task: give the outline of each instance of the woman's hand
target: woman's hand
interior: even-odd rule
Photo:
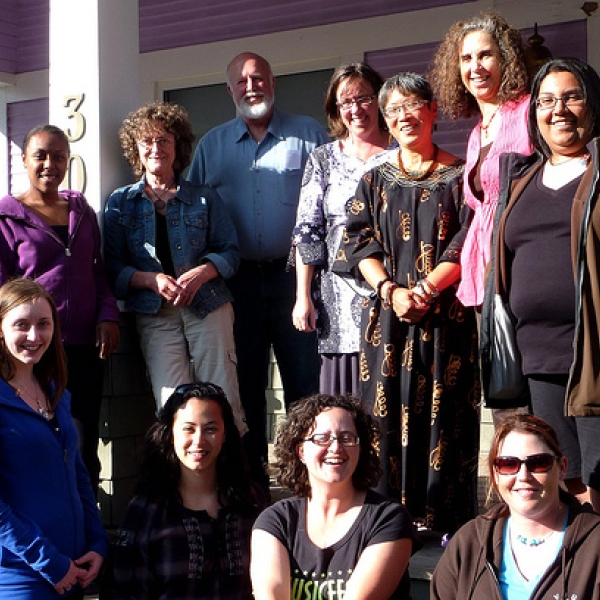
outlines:
[[[177,279],[177,283],[182,289],[173,302],[174,306],[189,306],[193,300],[197,292],[205,282],[218,277],[218,272],[211,262],[207,262],[184,273]]]
[[[80,567],[84,574],[83,576],[79,578],[78,582],[82,588],[85,588],[91,584],[98,576],[104,560],[100,554],[94,551],[88,552],[80,558],[76,559],[74,562],[76,566]]]
[[[96,345],[99,349],[99,355],[102,360],[106,359],[116,351],[119,347],[120,335],[119,327],[118,323],[111,321],[104,321],[97,324],[96,329]]]
[[[429,305],[425,303],[421,297],[412,290],[404,288],[396,288],[392,294],[392,307],[396,315],[402,322],[406,322],[412,324],[419,322],[429,310]]]
[[[75,585],[79,583],[87,574],[86,569],[78,567],[71,559],[69,569],[63,578],[53,586],[56,592],[61,595],[70,590]]]
[[[152,273],[153,279],[153,283],[151,289],[168,301],[174,303],[178,295],[182,293],[183,288],[174,277],[161,273]]]
[[[313,302],[310,297],[306,297],[298,297],[294,306],[292,313],[292,318],[294,326],[300,331],[305,332],[311,332],[315,330],[316,324],[316,313]]]

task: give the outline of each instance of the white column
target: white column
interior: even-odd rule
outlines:
[[[84,191],[90,205],[100,212],[108,194],[117,187],[131,181],[133,177],[122,157],[117,134],[118,128],[126,114],[137,107],[139,102],[139,55],[138,0],[50,0],[50,122],[64,129],[70,135],[72,158],[68,177],[63,186]]]

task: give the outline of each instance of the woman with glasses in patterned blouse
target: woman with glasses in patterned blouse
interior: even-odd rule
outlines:
[[[179,386],[169,398],[148,433],[138,489],[128,508],[122,527],[114,541],[111,561],[101,598],[150,600],[159,598],[248,600],[252,598],[249,573],[250,532],[259,509],[252,493],[238,430],[235,424],[232,409],[222,389],[212,383],[198,382]]]

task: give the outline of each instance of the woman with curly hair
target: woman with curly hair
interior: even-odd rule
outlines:
[[[161,407],[177,385],[190,380],[190,362],[194,379],[215,381],[224,387],[242,433],[246,430],[238,389],[233,324],[232,296],[224,281],[238,269],[239,253],[236,232],[223,203],[212,188],[191,184],[180,175],[190,162],[193,134],[187,114],[181,106],[165,103],[152,103],[133,112],[125,120],[119,132],[122,148],[135,174],[142,177],[138,182],[118,189],[109,198],[105,212],[104,247],[107,271],[117,296],[125,299],[125,307],[136,312],[137,327],[156,402]]]
[[[527,115],[529,103],[527,70],[519,31],[512,28],[504,18],[493,12],[487,12],[468,20],[457,22],[450,28],[435,55],[428,75],[441,111],[453,119],[480,117],[468,140],[464,182],[464,194],[466,202],[475,212],[461,255],[462,276],[456,297],[466,306],[481,306],[484,294],[484,272],[491,255],[491,238],[495,210],[499,193],[499,159],[501,154],[509,152],[531,153],[532,148],[527,131]]]
[[[248,600],[252,598],[249,572],[251,527],[260,509],[251,489],[241,441],[227,397],[221,388],[209,382],[196,382],[179,386],[160,411],[157,421],[148,431],[140,479],[136,493],[129,506],[123,523],[114,541],[110,567],[103,585],[101,598],[139,600],[164,598],[195,599]]]
[[[411,553],[419,543],[409,513],[402,504],[385,498],[370,489],[376,484],[381,474],[377,453],[378,427],[358,399],[348,396],[316,395],[294,403],[279,431],[275,445],[275,466],[279,483],[294,492],[295,496],[280,501],[267,509],[258,517],[252,536],[251,578],[255,600],[288,600],[301,597],[343,598],[349,600],[368,598],[378,600],[411,598],[407,566]]]

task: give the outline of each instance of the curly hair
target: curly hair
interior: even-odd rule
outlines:
[[[329,83],[325,98],[324,108],[327,116],[331,136],[337,139],[343,139],[348,135],[348,131],[340,116],[337,94],[339,88],[343,82],[362,81],[370,85],[376,98],[383,84],[383,79],[380,74],[367,64],[363,63],[349,63],[340,66],[334,72]],[[383,115],[379,112],[379,129],[382,131],[387,131],[387,127]]]
[[[576,58],[560,58],[554,59],[543,65],[535,76],[532,87],[528,118],[528,130],[531,141],[536,150],[546,158],[551,157],[551,150],[540,132],[537,121],[537,111],[536,102],[538,98],[542,82],[550,73],[565,72],[571,73],[577,81],[583,93],[586,110],[586,124],[589,128],[591,140],[600,135],[600,78],[596,71],[588,64]]]
[[[364,408],[358,399],[351,396],[317,394],[298,401],[292,405],[288,411],[287,417],[278,430],[274,450],[275,461],[272,465],[279,483],[297,495],[310,497],[311,491],[307,469],[298,456],[297,449],[313,428],[316,417],[324,411],[331,408],[340,408],[347,411],[353,418],[359,439],[360,454],[357,466],[352,476],[353,485],[358,490],[364,491],[376,485],[382,473],[376,445],[379,439],[379,429],[375,421]]]
[[[54,409],[58,403],[66,387],[67,377],[67,366],[61,336],[59,317],[55,303],[50,294],[38,283],[30,279],[22,278],[14,278],[3,284],[0,288],[0,328],[5,317],[11,310],[27,303],[32,303],[40,299],[45,299],[50,306],[54,326],[52,339],[50,345],[37,364],[33,366],[33,371],[43,390],[49,394],[51,408]],[[13,359],[6,346],[4,336],[0,334],[0,377],[7,381],[13,378],[15,374],[15,369]]]
[[[144,453],[140,467],[140,478],[136,492],[156,500],[179,500],[178,488],[181,474],[181,465],[174,448],[173,425],[178,411],[185,407],[189,399],[209,400],[215,402],[220,408],[224,423],[225,439],[217,460],[217,481],[219,502],[223,506],[241,509],[254,505],[251,489],[249,471],[243,451],[240,435],[235,423],[232,409],[223,390],[218,386],[209,382],[196,382],[178,386],[158,414],[157,420],[147,432]]]
[[[125,119],[119,130],[119,137],[123,153],[130,165],[136,177],[141,177],[144,172],[144,167],[141,161],[137,144],[144,135],[157,129],[162,128],[175,137],[176,148],[173,168],[177,178],[191,162],[192,146],[195,138],[187,112],[184,108],[178,105],[164,102],[155,102],[144,106],[129,114]]]
[[[515,432],[534,435],[544,444],[549,448],[550,452],[560,459],[563,456],[556,432],[547,422],[540,418],[530,414],[515,414],[506,418],[500,423],[495,432],[490,448],[488,459],[491,487],[500,498],[500,493],[494,475],[494,461],[499,456],[501,444],[511,432]],[[502,515],[506,514],[508,510],[502,513]]]
[[[476,99],[469,93],[461,79],[460,58],[462,43],[465,37],[472,32],[481,31],[489,34],[498,46],[501,58],[501,69],[502,77],[497,97],[500,104],[518,100],[528,92],[529,80],[520,31],[510,26],[504,18],[495,12],[489,11],[465,21],[460,21],[451,26],[436,52],[432,60],[428,75],[440,108],[446,115],[455,120],[461,117],[468,118],[478,115],[480,111]]]

